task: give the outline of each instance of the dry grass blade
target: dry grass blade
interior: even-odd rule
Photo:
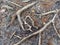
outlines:
[[[51,20],[47,23],[46,23],[44,27],[43,27],[39,30],[37,32],[33,32],[35,33],[28,35],[30,36],[25,37],[20,41],[13,45],[19,45],[20,44],[27,39],[35,35],[44,31],[47,27],[47,26],[51,24],[53,20],[54,18],[55,20],[55,18],[57,14],[56,15],[55,14],[52,20]]]
[[[34,2],[30,4],[29,4],[16,12],[18,19],[19,22],[22,29],[24,30],[23,24],[21,20],[21,17],[20,16],[22,12],[32,6],[38,2]]]

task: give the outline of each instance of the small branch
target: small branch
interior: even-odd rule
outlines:
[[[4,8],[13,10],[13,8],[7,5],[3,5],[1,8],[1,9]]]
[[[28,15],[27,17],[26,15],[25,21],[28,17],[31,21],[33,26],[37,28],[38,30],[38,27],[34,26],[34,22],[32,18]]]
[[[10,37],[10,40],[13,36],[14,34],[15,36],[16,31],[14,32],[13,33]]]
[[[32,6],[38,2],[34,2],[30,4],[29,4],[16,12],[18,19],[19,22],[22,29],[24,30],[23,24],[21,20],[21,17],[20,16],[22,12]]]
[[[41,33],[39,33],[39,41],[38,45],[41,45]]]
[[[52,21],[53,26],[55,31],[56,31],[56,33],[60,39],[60,34],[58,33],[54,23],[54,21],[58,13],[58,11],[57,11]]]
[[[13,2],[9,1],[6,1],[13,4],[19,7],[23,7]]]
[[[20,44],[27,39],[33,36],[38,34],[39,33],[43,32],[47,27],[47,26],[51,24],[53,20],[54,18],[55,20],[55,18],[57,14],[56,15],[55,14],[52,20],[51,20],[47,23],[46,23],[44,27],[43,27],[39,30],[38,31],[33,33],[28,36],[23,38],[22,40],[15,44],[13,45],[17,45]]]
[[[16,37],[20,39],[21,39],[23,38],[17,35],[13,35]]]
[[[44,13],[40,14],[35,14],[38,15],[43,16],[48,14],[55,13],[56,13],[57,10],[59,13],[60,9],[57,9],[55,10]]]
[[[16,16],[15,12],[12,16],[12,18],[8,25],[7,24],[7,29],[11,24],[12,26],[12,24],[14,21],[16,17]]]
[[[32,33],[33,31],[31,29],[31,26],[23,19],[25,26],[26,24],[29,28],[25,30],[30,30]]]
[[[30,7],[31,7],[37,3],[38,2],[32,2],[32,3],[27,5],[22,8],[23,9],[18,10],[16,14],[19,15],[25,10],[29,8]]]
[[[20,44],[27,39],[37,34],[43,32],[41,31],[45,31],[43,30],[47,28],[46,27],[50,24],[51,24],[52,21],[49,21],[45,26],[36,32],[34,32],[34,33],[29,35],[29,36],[23,38],[22,40],[15,44],[13,45],[17,45]]]
[[[30,15],[26,16],[25,21],[28,17],[32,22],[33,27],[34,26],[34,22],[30,16],[28,16]]]
[[[30,30],[32,33],[33,31],[31,29],[31,26],[28,24],[27,24],[29,28],[26,30]]]
[[[23,28],[23,23],[22,23],[20,15],[17,15],[19,23],[22,29],[25,31],[24,26]]]
[[[60,34],[58,33],[54,23],[53,22],[54,31],[55,29],[56,33],[60,39]]]
[[[13,33],[10,37],[10,39],[14,36],[20,39],[22,39],[22,38],[16,35],[15,36],[16,31],[14,32]]]

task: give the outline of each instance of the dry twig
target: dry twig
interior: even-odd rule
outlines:
[[[10,40],[13,36],[14,34],[15,36],[16,31],[14,32],[13,33],[10,37]]]
[[[17,45],[20,44],[27,39],[37,34],[43,32],[41,31],[45,31],[43,30],[47,28],[46,27],[50,24],[51,24],[52,21],[49,21],[45,26],[36,32],[34,32],[34,33],[29,35],[29,36],[23,38],[22,40],[15,44],[13,45]]]
[[[19,22],[22,29],[24,30],[23,24],[21,20],[21,17],[20,16],[22,12],[32,6],[38,2],[31,2],[33,3],[29,4],[16,12],[18,19]]]
[[[25,37],[20,41],[13,45],[17,45],[20,44],[27,39],[37,34],[42,32],[46,29],[48,25],[50,25],[55,18],[57,14],[55,14],[52,20],[51,20],[47,23],[46,23],[44,27],[43,27],[39,30],[37,32],[33,32],[35,33],[28,35],[30,36]],[[58,10],[55,11],[58,12]]]
[[[52,21],[53,26],[55,31],[56,31],[56,33],[60,39],[60,34],[58,33],[54,23],[55,17],[58,15],[56,14],[55,15],[55,16],[53,20]],[[58,13],[58,9],[57,12],[55,12]]]
[[[12,18],[8,25],[7,24],[7,29],[11,24],[12,26],[12,24],[14,21],[16,17],[16,16],[15,12],[12,16]]]
[[[1,8],[1,9],[4,8],[13,10],[13,8],[7,5],[3,5]]]
[[[23,38],[17,35],[13,35],[16,37],[20,39],[21,39]]]
[[[56,13],[56,10],[52,10],[54,11],[50,11],[45,13],[39,14],[35,14],[37,15],[44,16],[52,13]],[[57,9],[57,11],[60,11],[60,9]]]
[[[42,36],[41,38],[41,33],[39,33],[39,40],[38,45],[41,45],[41,40]]]
[[[15,35],[16,31],[14,32],[13,33],[10,37],[10,39],[14,36],[20,39],[21,39],[21,37],[16,35]]]
[[[60,34],[58,32],[55,26],[54,22],[52,22],[53,24],[54,29],[59,38],[60,38]]]
[[[26,24],[29,28],[25,30],[30,30],[32,33],[33,31],[31,29],[31,26],[23,19],[25,26]]]
[[[6,1],[13,4],[19,7],[23,7],[13,2],[9,1]]]
[[[23,26],[23,24],[21,20],[21,17],[20,16],[22,12],[32,6],[38,2],[34,2],[30,4],[29,4],[21,9],[19,10],[15,13],[14,14],[12,17],[12,18],[11,22],[6,26],[9,27],[14,21],[17,13],[18,20],[20,24],[20,26],[21,26],[23,30],[25,30]]]
[[[31,21],[33,26],[34,26],[34,22],[30,16],[28,16],[30,15],[26,16],[25,21],[28,17]]]

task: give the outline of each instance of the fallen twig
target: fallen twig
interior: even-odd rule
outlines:
[[[23,38],[17,35],[13,35],[16,37],[20,39],[21,39]]]
[[[13,8],[7,5],[3,5],[1,8],[1,9],[4,8],[13,10]]]
[[[52,22],[54,29],[56,32],[56,33],[60,39],[60,34],[58,33],[54,23],[55,18],[57,15],[58,11],[57,11],[54,18],[53,18]]]
[[[14,32],[13,33],[10,37],[10,40],[13,36],[14,34],[15,36],[16,31]]]
[[[33,31],[31,29],[31,26],[23,19],[25,26],[26,24],[29,28],[25,30],[30,30],[32,33]]]
[[[44,31],[47,27],[47,26],[51,24],[53,20],[54,18],[55,20],[55,18],[57,14],[56,15],[55,14],[52,20],[51,20],[47,23],[46,23],[44,27],[43,27],[39,30],[37,32],[33,32],[35,33],[28,35],[30,36],[25,37],[20,41],[13,45],[17,45],[20,44],[27,39],[35,35]],[[57,13],[57,10],[56,11]]]
[[[60,38],[60,34],[58,33],[54,23],[53,21],[53,26],[55,31],[59,38]]]
[[[16,16],[15,12],[12,16],[12,18],[8,25],[7,24],[7,29],[11,24],[12,26],[12,24],[14,21],[16,17]]]
[[[34,22],[30,16],[28,16],[30,15],[26,16],[25,21],[28,17],[32,22],[33,27],[34,26]]]
[[[38,45],[41,45],[41,40],[42,36],[41,38],[41,33],[39,33],[39,40]]]
[[[35,14],[38,15],[43,16],[48,14],[55,13],[56,13],[56,10],[52,10],[54,11],[50,11],[45,13],[39,14]],[[60,11],[60,9],[57,9],[57,11]]]
[[[14,36],[20,39],[22,38],[20,37],[16,35],[15,36],[16,31],[14,32],[13,33],[10,37],[10,39]]]
[[[13,4],[19,7],[23,7],[13,2],[9,1],[6,1]]]
[[[45,28],[46,30],[46,27],[53,21],[49,21],[45,26],[36,32],[34,32],[34,33],[29,35],[29,36],[23,38],[22,40],[15,44],[13,45],[17,45],[20,44],[27,39],[33,36],[34,35],[35,35],[42,32],[42,30],[43,32]]]
[[[18,19],[19,22],[22,29],[24,30],[23,24],[21,20],[21,17],[20,16],[22,12],[32,6],[38,2],[34,2],[30,4],[29,4],[16,12]]]

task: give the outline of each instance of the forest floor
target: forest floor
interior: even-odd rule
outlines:
[[[0,0],[0,45],[60,45],[60,0]]]

